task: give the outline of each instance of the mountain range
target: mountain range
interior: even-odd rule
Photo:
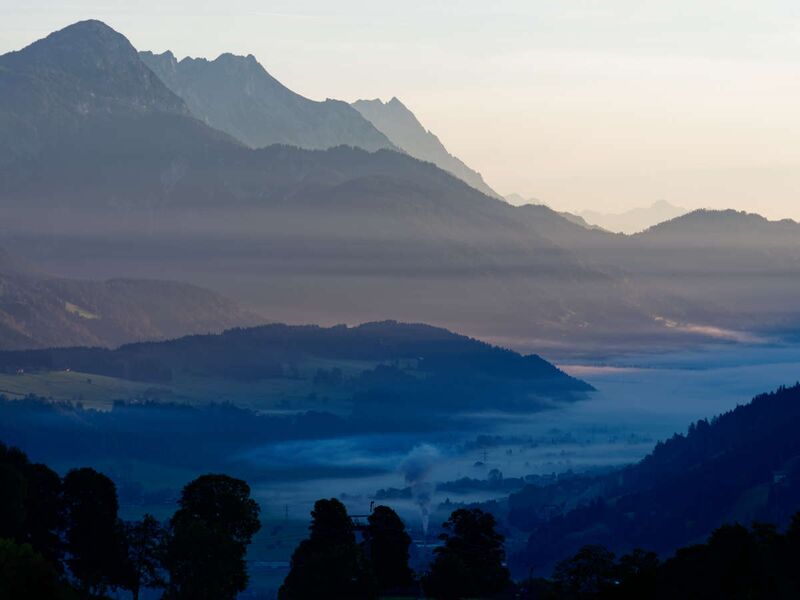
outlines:
[[[288,89],[268,73],[252,55],[242,56],[223,54],[211,61],[200,58],[185,58],[179,61],[168,51],[157,55],[150,52],[140,52],[140,58],[168,88],[183,100],[193,115],[210,126],[225,132],[255,149],[275,144],[284,144],[309,149],[325,149],[341,145],[348,145],[372,151],[380,149],[396,149],[391,141],[380,131],[345,102],[329,99],[323,102],[312,101]]]
[[[307,149],[327,149],[343,145],[374,151],[380,149],[400,150],[418,159],[431,162],[488,195],[497,196],[478,174],[448,152],[436,136],[424,128],[413,114],[396,98],[385,104],[379,100],[360,100],[349,106],[343,102],[329,99],[323,102],[312,101],[288,89],[268,73],[252,55],[242,56],[226,53],[211,61],[201,58],[184,58],[179,62],[169,50],[159,55],[144,50],[139,56],[168,88],[185,101],[192,114],[210,126],[225,132],[253,148],[282,144]]]
[[[632,347],[640,342],[667,344],[713,338],[736,339],[744,331],[775,332],[797,327],[800,313],[791,301],[800,291],[800,264],[791,237],[798,224],[761,221],[752,227],[751,242],[739,245],[739,225],[750,229],[755,217],[736,213],[695,212],[635,236],[619,236],[576,223],[543,206],[514,206],[485,194],[435,164],[416,159],[399,144],[373,152],[345,145],[318,151],[280,144],[257,149],[195,114],[191,104],[164,84],[146,63],[158,57],[140,54],[124,37],[98,21],[74,24],[20,51],[0,56],[0,151],[0,206],[5,244],[54,272],[85,279],[129,277],[188,280],[249,304],[274,321],[332,323],[387,319],[431,323],[521,348],[548,347],[557,352],[569,347]],[[232,58],[187,65],[212,73],[243,70],[269,77],[252,59]],[[253,99],[242,92],[236,99],[217,96],[197,99],[205,105],[254,106]]]

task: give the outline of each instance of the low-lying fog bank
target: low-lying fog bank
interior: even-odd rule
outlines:
[[[800,347],[787,345],[751,346],[725,344],[692,351],[604,359],[599,365],[587,362],[559,366],[598,388],[588,400],[528,415],[494,413],[471,415],[472,429],[465,431],[383,436],[358,436],[317,441],[313,440],[270,445],[249,458],[254,461],[296,463],[298,474],[309,468],[369,466],[377,472],[364,477],[325,477],[261,484],[257,492],[269,510],[285,510],[286,504],[299,514],[306,514],[313,500],[322,496],[341,496],[352,512],[366,512],[378,489],[384,491],[377,499],[398,509],[413,527],[419,527],[421,513],[403,469],[404,462],[422,446],[432,448],[423,478],[431,484],[430,505],[435,506],[448,499],[454,502],[472,502],[507,496],[508,485],[473,485],[451,486],[443,492],[435,484],[467,478],[482,480],[498,476],[497,469],[505,479],[613,467],[634,462],[648,453],[657,441],[686,430],[691,421],[713,416],[749,401],[755,394],[800,380]]]

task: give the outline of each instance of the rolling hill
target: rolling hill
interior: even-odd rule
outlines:
[[[350,327],[289,326],[277,324],[245,329],[233,329],[220,334],[194,335],[167,341],[130,344],[114,349],[75,347],[0,353],[0,371],[18,378],[32,372],[42,377],[66,371],[152,385],[147,397],[200,404],[224,399],[233,401],[231,395],[243,391],[243,397],[234,403],[261,409],[289,408],[299,410],[324,406],[329,410],[343,410],[384,420],[389,415],[406,419],[402,414],[412,407],[415,414],[442,413],[452,417],[465,410],[493,410],[540,409],[550,400],[573,400],[594,388],[568,375],[537,355],[525,356],[441,329],[419,324],[382,322]],[[139,386],[129,386],[134,399],[146,392]],[[54,397],[64,400],[64,394],[55,386]],[[25,395],[20,388],[15,395]],[[123,397],[109,397],[106,402]]]

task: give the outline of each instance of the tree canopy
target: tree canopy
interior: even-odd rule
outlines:
[[[165,561],[170,576],[166,596],[171,599],[214,600],[232,599],[247,588],[248,578],[245,559],[246,550],[256,532],[260,529],[259,506],[250,496],[250,488],[244,481],[224,475],[204,475],[185,486],[179,501],[179,508],[170,521]]]
[[[495,530],[497,525],[494,516],[479,509],[457,509],[443,525],[444,532],[440,535],[443,545],[435,550],[436,556],[424,581],[425,591],[433,597],[445,600],[454,600],[471,597],[490,598],[497,597],[511,587],[510,573],[505,564],[504,536]]]

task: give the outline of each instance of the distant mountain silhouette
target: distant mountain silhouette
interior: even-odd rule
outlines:
[[[242,56],[223,54],[212,61],[201,58],[185,58],[179,61],[168,51],[158,55],[148,52],[140,52],[141,59],[174,93],[183,98],[194,116],[211,126],[227,133],[251,147],[257,148],[275,144],[286,144],[308,149],[325,149],[341,145],[348,145],[372,151],[395,148],[386,137],[345,102],[330,99],[320,102],[310,100],[288,89],[268,73],[252,55]]]
[[[635,277],[648,277],[655,273],[668,273],[676,292],[702,303],[712,303],[723,308],[730,316],[728,323],[730,327],[748,326],[755,321],[759,321],[761,329],[773,333],[795,328],[797,323],[797,304],[790,299],[800,294],[800,225],[792,220],[770,221],[759,215],[734,211],[699,210],[663,223],[633,237],[631,241],[636,250],[627,259],[626,269]]]
[[[787,245],[796,247],[800,230],[800,223],[789,219],[771,221],[758,214],[732,210],[716,210],[702,209],[678,216],[660,223],[643,232],[640,237],[652,239],[674,235],[681,236],[694,236],[701,234],[718,239],[722,237],[734,235],[743,242],[756,241],[759,245],[768,242],[778,245]]]
[[[101,282],[76,280],[53,277],[0,248],[0,349],[5,350],[57,346],[91,345],[113,346],[132,341],[170,338],[190,333],[220,331],[232,327],[258,323],[262,319],[240,308],[233,302],[196,286],[166,281],[119,279]]]
[[[505,195],[504,198],[509,204],[516,206],[520,206],[528,204],[542,204],[536,198],[527,199],[519,193],[514,192],[510,194]]]
[[[486,184],[481,175],[467,166],[459,159],[448,152],[437,136],[423,126],[416,117],[398,98],[394,97],[388,102],[384,103],[380,99],[355,101],[352,105],[358,111],[397,146],[415,158],[433,163],[442,169],[457,177],[476,189],[492,197],[500,196]]]
[[[658,224],[675,218],[687,213],[687,210],[673,205],[666,201],[661,200],[648,207],[639,207],[620,213],[605,213],[587,210],[577,214],[591,224],[613,232],[631,234],[643,231]]]
[[[536,206],[541,206],[550,208],[547,203],[541,201],[536,198],[531,198],[527,199],[517,193],[505,195],[504,199],[511,205],[519,207],[525,207],[529,205]],[[601,231],[605,231],[605,229],[587,222],[583,217],[573,213],[565,211],[556,211],[552,210],[571,223],[578,225],[586,229]]]

